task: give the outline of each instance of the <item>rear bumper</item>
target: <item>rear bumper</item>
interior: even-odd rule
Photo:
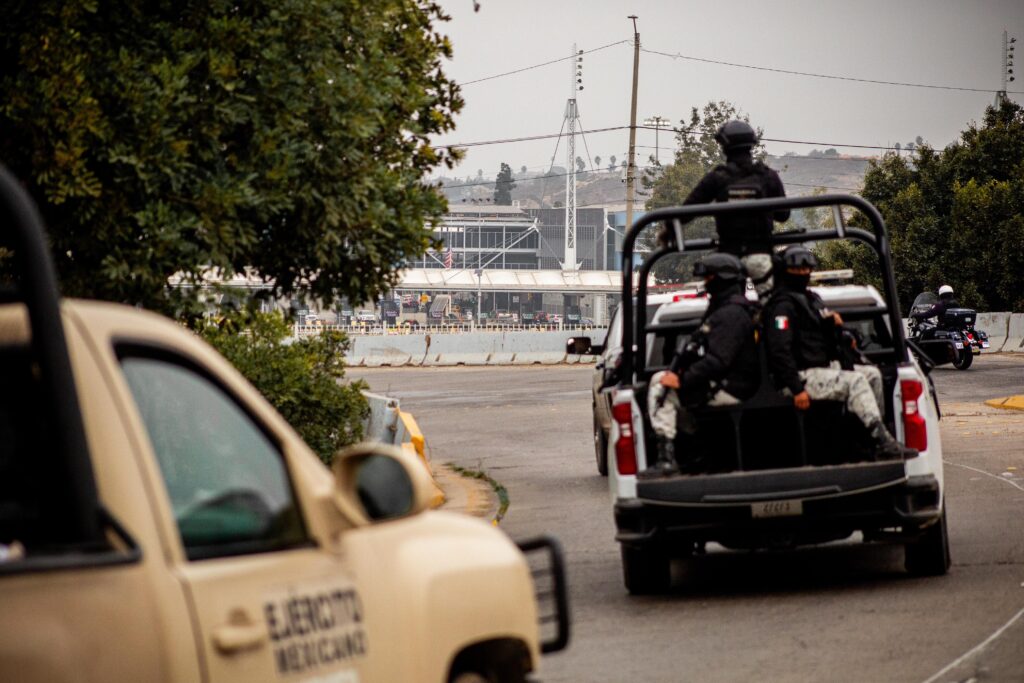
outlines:
[[[887,535],[911,537],[940,517],[941,505],[939,484],[933,475],[906,476],[903,462],[892,462],[681,477],[638,483],[637,498],[619,499],[614,508],[618,542],[631,546],[668,545],[677,543],[743,540],[744,544],[756,544],[752,539],[782,534],[811,543],[818,539],[839,538],[858,530],[872,536],[883,529]],[[754,517],[754,506],[767,501],[800,501],[801,515]]]

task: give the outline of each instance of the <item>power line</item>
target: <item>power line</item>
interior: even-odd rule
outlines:
[[[579,56],[579,54],[588,54],[593,53],[618,45],[630,42],[629,40],[622,40],[567,57],[564,57],[510,71],[468,81],[458,84],[461,86],[466,86],[511,75],[512,75],[573,59]]]
[[[790,139],[762,138],[761,141],[828,147],[841,147],[867,149],[874,149],[888,151],[897,151],[894,146],[871,145],[837,142],[809,141],[794,140]],[[436,147],[449,149],[533,141],[560,137],[562,133],[522,137],[449,144],[440,144]],[[630,126],[613,126],[585,131],[581,131],[581,134],[593,134],[624,130]],[[660,130],[671,130],[672,132],[690,135],[705,135],[706,131],[660,127]],[[636,129],[656,130],[654,126],[640,126]]]
[[[515,138],[510,138],[494,140],[463,143],[456,143],[448,145],[437,145],[437,147],[452,148],[460,148],[489,145],[531,141],[556,138],[563,136],[561,132],[557,134],[548,134]],[[630,126],[617,126],[585,131],[581,131],[581,133],[590,133],[594,134],[599,133],[628,129]]]
[[[827,79],[898,86],[957,91],[992,93],[997,89],[987,88],[974,88],[879,80],[791,70],[751,65],[689,56],[678,53],[670,53],[642,48],[640,49],[645,52],[670,58],[763,71]],[[1006,91],[1015,94],[1024,94],[1024,91]]]
[[[841,147],[884,150],[889,151],[897,151],[894,146],[869,145],[850,143],[811,141],[771,138],[763,137],[759,139],[763,142],[774,142],[791,144],[810,145],[828,147]],[[669,129],[661,126],[660,130],[671,130],[674,132],[689,135],[706,135],[708,131],[675,128]],[[636,126],[639,128],[644,128],[650,130],[655,130],[655,126]]]

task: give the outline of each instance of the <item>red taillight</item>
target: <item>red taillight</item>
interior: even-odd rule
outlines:
[[[927,426],[924,417],[920,414],[919,403],[924,391],[922,383],[916,380],[901,380],[900,384],[901,388],[903,408],[903,419],[905,443],[907,447],[922,451],[927,450]]]
[[[631,402],[623,402],[612,406],[613,417],[618,425],[619,436],[615,444],[617,467],[619,474],[637,474],[637,463],[633,437]]]

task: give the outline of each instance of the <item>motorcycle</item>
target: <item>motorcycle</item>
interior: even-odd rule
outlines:
[[[908,324],[909,332],[908,340],[913,343],[912,347],[919,356],[923,354],[932,365],[951,363],[959,370],[966,370],[971,366],[974,357],[990,347],[988,335],[985,331],[975,329],[974,325],[977,315],[973,309],[961,308],[949,308],[939,318],[937,322],[930,320],[918,320],[911,317]],[[927,311],[940,300],[934,292],[925,292],[918,295],[911,308],[911,314]]]

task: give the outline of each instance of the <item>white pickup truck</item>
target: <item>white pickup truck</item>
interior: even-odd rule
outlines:
[[[818,294],[864,338],[864,353],[881,370],[885,387],[885,421],[897,438],[919,454],[908,460],[873,461],[861,425],[834,402],[814,402],[809,413],[794,410],[792,399],[777,392],[762,359],[762,381],[758,394],[736,406],[704,409],[697,412],[697,434],[677,436],[676,452],[685,473],[667,478],[638,480],[637,476],[654,458],[654,436],[647,413],[646,391],[652,374],[668,366],[672,349],[696,329],[707,305],[705,299],[685,299],[661,306],[650,323],[633,312],[645,309],[647,273],[653,261],[674,251],[666,248],[654,252],[643,265],[635,303],[628,283],[632,283],[631,251],[637,235],[645,226],[662,221],[675,227],[675,249],[686,252],[714,248],[712,239],[684,240],[678,218],[739,210],[735,204],[718,204],[658,210],[645,215],[627,234],[624,251],[623,348],[616,384],[605,389],[611,400],[612,423],[608,444],[609,482],[626,587],[632,593],[656,593],[670,588],[670,560],[702,552],[711,541],[732,549],[782,548],[847,538],[859,531],[863,540],[904,543],[908,571],[924,575],[944,574],[951,564],[943,493],[943,470],[938,408],[927,372],[909,352],[900,318],[884,224],[874,207],[858,197],[828,196],[742,202],[744,209],[852,205],[869,218],[873,231],[842,225],[835,229],[775,234],[777,244],[844,238],[862,241],[878,253],[884,294],[869,286],[819,287]]]

